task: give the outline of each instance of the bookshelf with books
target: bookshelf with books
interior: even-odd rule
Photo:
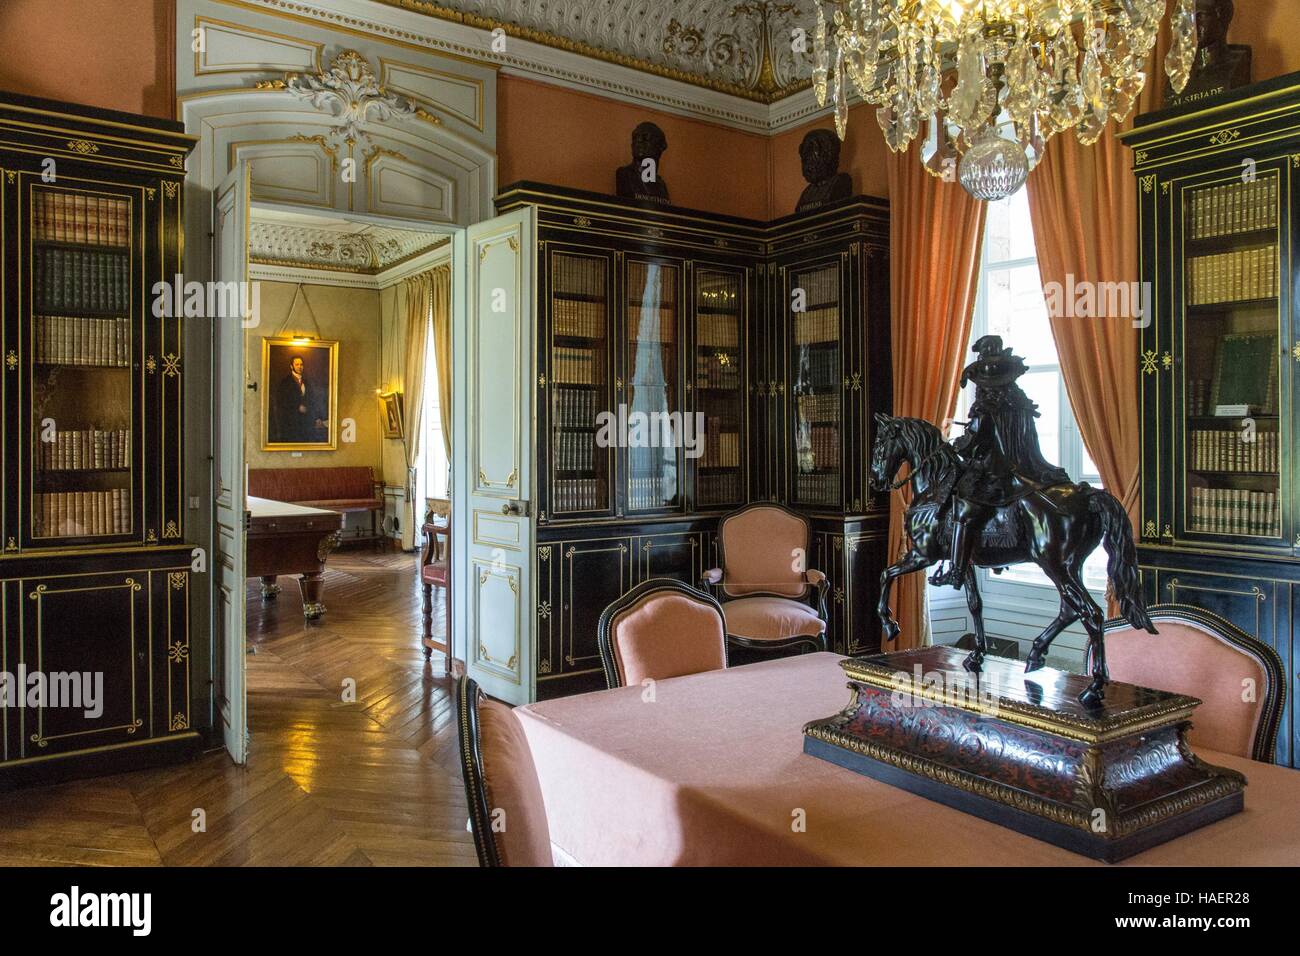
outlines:
[[[739,507],[745,500],[744,475],[744,410],[745,398],[743,338],[747,303],[747,270],[733,267],[696,264],[693,273],[692,339],[693,378],[688,387],[695,424],[703,433],[696,435],[698,453],[689,459],[697,508]]]
[[[193,545],[186,540],[181,461],[184,441],[182,320],[155,316],[150,304],[154,285],[183,271],[180,229],[185,160],[193,142],[176,123],[0,93],[0,240],[4,261],[0,383],[5,415],[0,457],[6,488],[0,519],[0,584],[5,597],[4,656],[9,660],[39,661],[46,671],[102,671],[104,708],[99,717],[34,706],[7,723],[0,742],[0,785],[188,755],[197,749],[202,706],[191,695],[190,668],[207,664],[204,650],[189,654],[189,595]]]
[[[536,541],[532,567],[538,612],[531,626],[537,697],[546,698],[604,687],[595,640],[600,612],[646,578],[669,576],[698,586],[704,571],[718,564],[716,529],[720,517],[755,500],[773,500],[796,507],[814,519],[812,567],[826,568],[837,594],[830,611],[831,646],[855,654],[879,644],[872,614],[884,559],[887,512],[867,486],[873,411],[887,409],[889,399],[887,205],[864,196],[767,223],[532,183],[517,183],[497,196],[499,213],[532,206],[537,224],[537,343],[528,375],[535,388],[537,468],[528,508]],[[804,485],[803,500],[796,500],[792,383],[807,383],[804,421],[822,489]],[[809,317],[793,320],[783,270],[793,268],[829,284]],[[804,380],[791,362],[797,349],[828,356],[809,360]]]
[[[1142,410],[1139,552],[1149,602],[1185,602],[1212,611],[1274,646],[1285,660],[1300,652],[1300,590],[1300,485],[1296,481],[1297,390],[1300,386],[1300,323],[1295,300],[1296,189],[1300,179],[1300,73],[1232,91],[1200,109],[1157,112],[1138,117],[1124,141],[1134,150],[1142,280],[1151,285],[1153,310],[1140,335],[1139,382]],[[1287,710],[1278,759],[1291,764],[1300,751],[1300,729]]]

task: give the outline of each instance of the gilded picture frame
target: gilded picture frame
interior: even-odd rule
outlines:
[[[261,398],[261,434],[263,451],[315,451],[336,450],[338,441],[338,341],[298,337],[262,337]]]
[[[385,439],[404,439],[404,409],[403,396],[400,391],[379,393],[380,416],[381,428]]]

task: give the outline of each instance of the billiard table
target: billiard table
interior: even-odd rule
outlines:
[[[325,611],[322,599],[324,562],[340,541],[344,515],[334,511],[250,496],[246,498],[245,564],[247,577],[260,577],[263,600],[273,600],[281,590],[276,580],[278,575],[298,575],[304,618],[309,621],[317,620]]]

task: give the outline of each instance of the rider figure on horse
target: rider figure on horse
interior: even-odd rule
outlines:
[[[1034,490],[1070,481],[1064,470],[1047,462],[1042,455],[1033,421],[1038,416],[1037,407],[1015,382],[1028,370],[1024,360],[1002,345],[1000,336],[986,334],[972,346],[978,357],[962,371],[961,387],[973,380],[976,390],[965,434],[952,443],[964,466],[954,485],[952,504],[954,518],[949,570],[931,577],[931,583],[961,589],[985,525],[1001,509]]]

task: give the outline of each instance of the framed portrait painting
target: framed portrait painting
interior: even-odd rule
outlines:
[[[337,341],[314,339],[263,337],[261,387],[262,401],[262,451],[333,450],[337,448]]]
[[[400,439],[404,437],[403,400],[402,393],[397,391],[391,392],[380,392],[379,397],[383,437],[389,439]]]

